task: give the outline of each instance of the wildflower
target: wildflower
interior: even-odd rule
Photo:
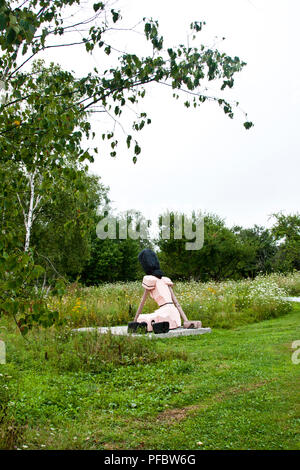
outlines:
[[[212,289],[214,288],[208,287],[208,290],[213,293],[216,294],[216,290]]]

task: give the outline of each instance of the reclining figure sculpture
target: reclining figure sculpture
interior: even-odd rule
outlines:
[[[159,261],[156,254],[151,249],[145,249],[139,254],[138,258],[146,274],[143,279],[142,284],[144,288],[144,293],[133,322],[128,323],[128,332],[135,332],[139,329],[145,332],[165,333],[171,329],[175,329],[181,327],[181,318],[183,319],[183,328],[201,328],[202,324],[201,321],[189,321],[178,301],[172,289],[173,283],[160,269]],[[149,294],[157,303],[159,308],[152,313],[148,314],[141,314],[142,310],[148,295]]]

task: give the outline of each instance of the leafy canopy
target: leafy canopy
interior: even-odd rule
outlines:
[[[82,75],[76,82],[76,102],[72,106],[81,108],[81,113],[106,113],[112,119],[112,128],[106,132],[102,132],[102,140],[108,139],[110,147],[110,155],[115,158],[119,141],[115,134],[117,128],[122,130],[127,147],[132,150],[134,163],[141,150],[135,135],[151,122],[146,112],[136,112],[131,124],[131,130],[127,128],[128,122],[127,105],[136,105],[145,95],[147,86],[154,82],[170,86],[175,99],[179,97],[179,92],[187,96],[183,105],[196,107],[207,101],[212,101],[218,104],[229,118],[234,118],[234,109],[239,103],[231,103],[222,96],[223,91],[234,86],[235,74],[241,71],[246,64],[236,56],[232,57],[216,49],[201,45],[196,47],[182,44],[164,50],[164,39],[159,30],[159,25],[156,20],[143,18],[141,32],[145,40],[145,51],[149,50],[147,43],[151,46],[151,54],[141,55],[129,52],[116,50],[110,35],[111,31],[122,32],[122,13],[112,8],[115,2],[93,2],[93,14],[85,19],[81,16],[77,23],[72,24],[66,21],[64,14],[75,5],[81,5],[81,0],[28,0],[15,8],[11,7],[19,2],[0,2],[0,45],[5,52],[0,60],[0,65],[3,72],[1,78],[4,88],[17,90],[20,72],[26,63],[50,48],[84,46],[88,54],[97,49],[103,56],[103,63],[108,64],[111,56],[111,66]],[[20,92],[12,101],[4,106],[28,100],[34,101],[38,99],[33,92],[28,94]],[[206,22],[193,22],[190,26],[192,36],[191,43],[197,39]],[[209,96],[206,91],[206,83],[215,80],[220,88],[220,96]],[[74,33],[80,25],[83,29],[85,35],[76,40],[68,42],[66,33]],[[64,76],[52,76],[53,87],[60,88],[63,80],[70,80],[66,72]],[[13,139],[14,133],[8,122],[6,127],[2,128],[0,135]],[[49,132],[52,123],[42,122],[40,131]],[[243,125],[248,130],[253,124],[246,120]],[[62,86],[62,92],[57,94],[57,99],[63,96],[64,90]],[[43,94],[45,98],[50,90],[46,87]]]

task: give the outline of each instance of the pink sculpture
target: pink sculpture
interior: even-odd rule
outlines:
[[[160,268],[158,259],[155,253],[149,249],[145,249],[139,255],[139,260],[146,274],[143,279],[142,284],[144,288],[144,293],[133,322],[128,323],[128,329],[134,332],[139,326],[143,326],[145,330],[149,332],[154,330],[156,334],[166,332],[170,329],[180,328],[182,319],[184,328],[201,328],[201,321],[189,321],[181,307],[172,289],[173,284],[170,278],[164,276]],[[159,308],[152,313],[146,314],[141,313],[148,294],[157,302]]]
[[[149,292],[151,297],[155,300],[159,307],[159,308],[150,314],[139,314],[135,320],[138,322],[147,322],[147,331],[153,331],[152,323],[165,322],[169,322],[169,329],[177,328],[181,326],[181,320],[179,311],[174,305],[169,287],[173,285],[172,281],[166,277],[157,278],[151,275],[144,276],[142,284],[147,294]]]

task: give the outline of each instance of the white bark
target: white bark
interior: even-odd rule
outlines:
[[[0,104],[5,104],[7,100],[7,95],[5,95],[5,82],[2,80],[0,80]]]
[[[33,172],[26,175],[28,177],[30,189],[30,194],[29,205],[27,211],[21,201],[19,194],[17,193],[18,200],[20,205],[22,209],[24,219],[25,231],[25,239],[24,252],[28,252],[30,245],[30,239],[32,230],[32,226],[38,212],[38,207],[43,196],[39,195],[35,196],[35,192],[36,176],[37,173],[35,169]]]
[[[25,243],[24,250],[26,252],[28,251],[30,242],[31,229],[33,220],[34,202],[34,194],[35,188],[34,179],[35,173],[33,173],[30,177],[30,197],[29,208],[27,216],[27,220],[25,225],[26,229]]]
[[[0,340],[0,364],[5,364],[6,362],[6,347],[4,341]]]

